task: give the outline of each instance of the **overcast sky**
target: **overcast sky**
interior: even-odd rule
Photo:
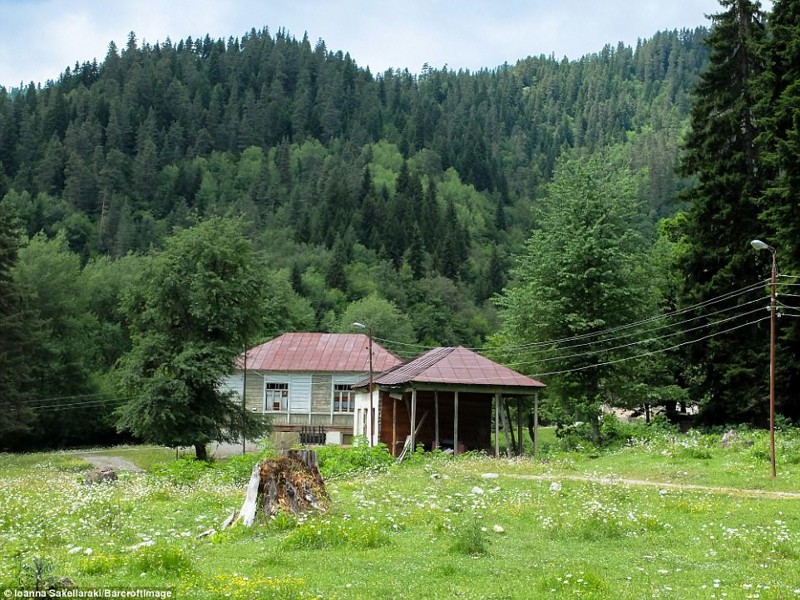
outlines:
[[[438,68],[479,70],[542,54],[575,59],[621,41],[630,46],[658,31],[711,25],[705,15],[721,12],[717,0],[269,0],[0,0],[0,84],[9,88],[33,81],[38,83],[57,78],[65,68],[79,62],[104,59],[110,40],[123,48],[130,30],[141,40],[152,43],[209,35],[213,38],[239,37],[251,29],[267,27],[273,35],[280,27],[299,40],[306,31],[312,44],[322,38],[329,50],[349,52],[358,65],[379,73],[393,67],[418,73],[425,62]]]

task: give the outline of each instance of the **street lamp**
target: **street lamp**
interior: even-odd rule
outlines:
[[[369,342],[369,396],[370,418],[370,436],[369,440],[370,446],[374,446],[375,418],[373,404],[373,339],[371,327],[359,322],[353,322],[353,326],[367,331]]]
[[[770,355],[769,384],[770,388],[769,409],[770,449],[771,472],[771,476],[774,480],[776,473],[774,408],[775,406],[775,350],[777,303],[777,272],[776,249],[760,240],[754,240],[750,243],[755,250],[770,250],[772,257],[771,284],[770,307]]]

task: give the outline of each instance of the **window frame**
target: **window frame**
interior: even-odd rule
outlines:
[[[355,391],[352,389],[351,384],[334,382],[332,388],[332,413],[342,415],[352,415],[355,411]],[[341,409],[346,405],[347,409]]]
[[[283,413],[288,412],[289,402],[289,382],[275,382],[265,381],[264,386],[263,408],[265,413]],[[277,397],[277,403],[280,408],[274,408],[276,404],[276,395]],[[282,392],[279,396],[275,393]]]

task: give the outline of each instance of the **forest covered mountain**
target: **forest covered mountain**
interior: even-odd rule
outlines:
[[[374,75],[346,54],[278,32],[252,30],[241,38],[168,40],[160,45],[139,45],[133,32],[122,50],[111,43],[104,61],[79,64],[45,86],[0,91],[0,194],[3,210],[27,238],[14,253],[15,278],[30,299],[29,343],[39,343],[39,360],[25,367],[34,386],[32,409],[47,407],[50,398],[113,398],[113,369],[130,347],[130,333],[118,299],[139,270],[146,251],[161,248],[172,234],[215,216],[239,218],[241,231],[254,244],[269,292],[260,310],[266,315],[255,343],[288,330],[350,330],[354,316],[365,310],[386,320],[380,335],[402,356],[418,354],[418,344],[482,346],[500,328],[495,295],[515,285],[512,266],[537,222],[536,212],[561,158],[602,154],[629,171],[641,209],[635,225],[645,251],[655,242],[659,221],[685,207],[682,193],[694,183],[693,173],[678,174],[680,145],[689,128],[694,90],[709,62],[707,29],[658,32],[633,48],[618,45],[572,61],[540,56],[476,73],[426,67],[420,75],[395,70]],[[109,405],[74,402],[81,410]],[[73,441],[68,430],[57,444]]]
[[[679,137],[686,127],[691,91],[708,56],[702,30],[658,33],[633,49],[619,45],[572,62],[539,57],[477,73],[427,69],[419,76],[397,71],[373,75],[346,54],[328,52],[324,45],[255,29],[241,38],[191,40],[139,47],[133,32],[121,53],[112,42],[104,62],[77,64],[47,86],[0,92],[0,195],[15,207],[28,236],[64,230],[69,246],[85,262],[104,255],[119,257],[160,245],[169,232],[211,215],[243,215],[246,230],[273,267],[290,269],[296,290],[316,308],[315,327],[325,327],[324,315],[365,294],[360,286],[384,283],[364,270],[395,270],[409,263],[415,280],[445,277],[478,312],[482,302],[504,285],[507,257],[518,251],[531,226],[531,210],[559,155],[572,147],[591,151],[614,144],[630,155],[634,168],[645,168],[649,178],[641,190],[652,220],[674,213],[681,181],[675,173]],[[475,342],[487,332],[463,327],[455,336],[443,331],[426,332],[418,338],[444,343]],[[322,299],[302,278],[322,277],[345,297]]]

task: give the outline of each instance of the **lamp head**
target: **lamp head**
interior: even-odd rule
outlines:
[[[751,245],[754,249],[759,250],[772,250],[772,249],[769,245],[762,241],[757,239],[751,241]]]
[[[357,328],[364,329],[368,328],[367,327],[365,324],[358,322],[353,322],[352,325],[353,326]]]

